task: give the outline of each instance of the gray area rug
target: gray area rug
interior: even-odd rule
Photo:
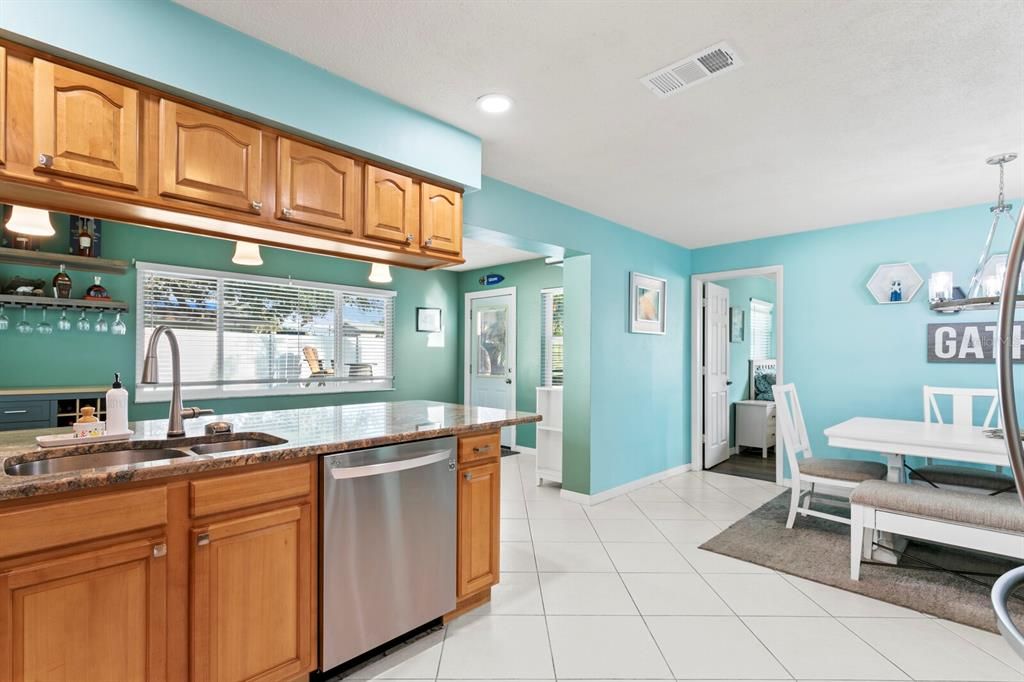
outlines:
[[[914,556],[949,569],[999,575],[1019,564],[1011,560],[912,541],[898,567],[862,563],[860,582],[849,579],[849,527],[832,521],[810,517],[798,517],[793,530],[785,528],[790,493],[787,491],[754,511],[702,545],[703,549],[946,619],[993,632],[997,630],[988,588],[953,575],[933,570],[920,570],[921,565],[907,557]],[[1011,610],[1017,623],[1024,623],[1024,601],[1012,599]],[[827,501],[816,498],[814,507],[826,511]],[[991,585],[995,578],[976,575],[972,577]],[[843,516],[842,507],[829,507],[827,511]]]

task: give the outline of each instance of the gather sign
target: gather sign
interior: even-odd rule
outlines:
[[[928,362],[945,363],[993,363],[995,359],[995,349],[997,345],[997,323],[993,322],[934,324],[927,324],[927,342]],[[1015,323],[1013,333],[1012,354],[1015,361],[1021,360],[1024,347],[1024,323]]]

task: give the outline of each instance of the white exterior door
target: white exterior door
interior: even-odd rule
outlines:
[[[466,359],[466,402],[473,405],[498,408],[512,411],[516,410],[515,357],[516,323],[515,318],[515,289],[502,289],[491,292],[476,292],[467,294]],[[515,426],[502,429],[501,441],[504,446],[513,447],[515,443]]]
[[[729,289],[707,281],[705,285],[704,328],[704,376],[704,468],[710,468],[729,458],[729,412],[728,389],[729,347]]]

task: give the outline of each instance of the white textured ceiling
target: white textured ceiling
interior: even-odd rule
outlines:
[[[996,175],[982,161],[993,153],[1024,150],[1024,3],[1019,0],[824,0],[642,1],[594,0],[457,2],[452,0],[293,1],[177,0],[182,4],[399,101],[481,136],[485,174],[679,244],[694,247],[990,201],[994,198]],[[665,100],[654,97],[637,78],[721,40],[728,40],[746,63],[742,68]],[[475,97],[495,90],[513,96],[516,107],[505,117],[488,117],[474,109]],[[1024,196],[1024,158],[1011,166],[1009,195]]]
[[[469,238],[463,238],[463,256],[465,260],[463,264],[449,267],[444,269],[454,271],[468,271],[492,266],[543,258],[544,256],[514,248],[490,243]]]

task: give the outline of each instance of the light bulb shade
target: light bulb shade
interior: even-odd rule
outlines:
[[[50,221],[49,212],[45,210],[14,205],[6,227],[11,233],[42,237],[48,237],[55,235],[55,230]]]
[[[392,282],[392,277],[390,271],[390,266],[386,264],[376,263],[372,263],[368,280],[374,283],[388,283]]]
[[[254,266],[258,266],[263,264],[259,245],[251,242],[237,241],[234,253],[232,258],[232,262],[239,265]]]
[[[951,300],[953,295],[953,272],[932,272],[929,278],[929,301],[933,303]]]

